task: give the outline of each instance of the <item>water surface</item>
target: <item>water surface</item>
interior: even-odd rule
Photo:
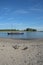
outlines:
[[[21,39],[32,39],[43,38],[43,32],[24,32],[24,34],[22,35],[15,35],[17,34],[12,35],[8,35],[7,32],[0,32],[0,38],[10,38]]]

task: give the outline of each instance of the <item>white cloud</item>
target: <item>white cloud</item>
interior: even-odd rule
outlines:
[[[4,9],[7,13],[8,12],[11,10],[9,8],[3,8],[3,11]]]
[[[43,16],[39,16],[41,17],[37,17],[36,19],[41,20],[43,19]]]
[[[16,13],[25,14],[29,12],[25,10],[24,10],[17,10],[13,12]]]
[[[3,25],[4,26],[8,25],[13,26],[15,25],[16,26],[22,25],[24,23],[0,23],[1,27]]]
[[[39,2],[30,7],[28,10],[33,11],[38,11],[43,12],[43,8],[40,2],[39,0]]]
[[[0,23],[1,27],[2,25],[5,26],[10,24],[8,23]]]
[[[32,8],[28,10],[36,11],[40,11],[41,9],[36,8]]]

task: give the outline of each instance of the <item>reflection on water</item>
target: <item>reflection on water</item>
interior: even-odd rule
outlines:
[[[19,38],[24,39],[28,39],[39,38],[43,38],[43,32],[24,32],[24,34],[23,35],[19,34],[21,35],[17,34],[19,35],[14,34],[12,35],[8,35],[7,31],[6,33],[4,32],[0,32],[0,39],[1,37],[6,38],[14,38],[21,39]]]

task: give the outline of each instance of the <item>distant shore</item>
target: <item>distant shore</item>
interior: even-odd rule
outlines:
[[[0,32],[8,32],[6,33],[11,32],[15,32],[13,33],[18,32],[39,32],[37,31],[10,31],[4,30],[0,30]]]

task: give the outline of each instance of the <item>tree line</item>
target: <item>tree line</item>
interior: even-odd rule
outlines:
[[[28,28],[27,28],[23,31],[38,31],[36,29]]]
[[[0,30],[1,31],[38,31],[35,29],[31,28],[27,28],[23,30],[15,29],[4,29]]]

